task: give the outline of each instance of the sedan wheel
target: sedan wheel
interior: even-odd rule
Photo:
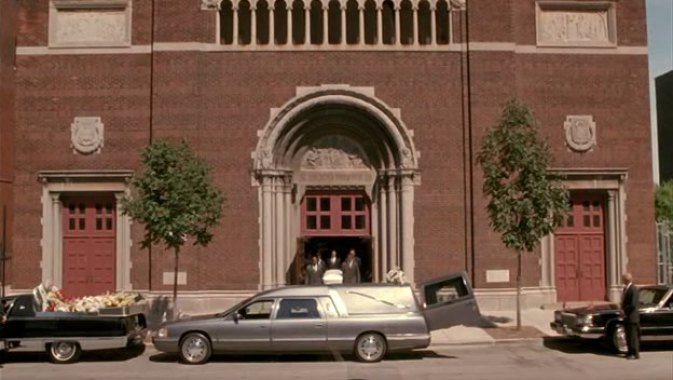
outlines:
[[[387,350],[387,345],[384,337],[376,333],[367,333],[360,336],[357,340],[355,346],[355,354],[358,360],[365,362],[377,362],[383,359]]]
[[[618,353],[625,353],[628,351],[626,339],[625,330],[623,325],[617,325],[612,328],[610,336],[610,343],[614,351]]]
[[[189,364],[202,364],[209,360],[212,353],[211,345],[209,339],[202,334],[198,333],[190,333],[183,338],[180,344],[180,357],[183,362]]]
[[[81,353],[81,348],[77,343],[73,342],[55,342],[50,344],[47,350],[47,353],[50,361],[57,364],[62,364],[71,363],[77,361]]]

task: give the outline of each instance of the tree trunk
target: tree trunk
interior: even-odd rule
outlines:
[[[174,260],[175,263],[174,268],[174,273],[173,296],[173,301],[172,320],[177,316],[177,295],[178,281],[179,253],[180,248],[175,246],[174,251],[174,255],[175,253]]]
[[[517,322],[516,326],[517,330],[521,330],[521,300],[520,302],[521,294],[521,286],[522,266],[522,262],[521,251],[517,251],[517,277],[516,284],[517,288],[516,293],[516,316]]]

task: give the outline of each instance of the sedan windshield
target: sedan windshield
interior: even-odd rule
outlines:
[[[660,288],[640,288],[638,293],[639,297],[639,303],[641,307],[652,307],[657,306],[666,293],[666,289]]]

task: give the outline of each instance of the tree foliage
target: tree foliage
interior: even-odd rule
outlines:
[[[217,224],[221,218],[224,195],[211,184],[211,169],[205,161],[195,156],[188,144],[184,141],[178,145],[163,141],[157,141],[146,148],[142,154],[143,171],[131,180],[135,191],[134,197],[124,197],[121,202],[122,212],[145,225],[145,232],[142,244],[143,248],[162,243],[174,250],[174,268],[173,305],[176,306],[177,296],[178,261],[180,249],[187,241],[193,239],[195,245],[207,246],[213,237],[210,228]]]
[[[489,198],[487,209],[491,225],[496,232],[500,233],[505,246],[518,252],[533,250],[541,238],[552,232],[563,219],[568,205],[568,194],[561,184],[558,177],[548,172],[551,156],[548,143],[538,136],[538,124],[526,105],[516,100],[510,100],[505,107],[500,121],[490,129],[484,140],[477,159],[483,169],[484,175],[483,193]]]
[[[669,226],[673,226],[673,180],[668,180],[658,186],[657,187],[655,199],[655,210],[657,222],[666,222]]]
[[[176,145],[163,141],[157,141],[145,149],[142,154],[143,171],[132,179],[132,184],[136,192],[134,197],[125,197],[122,201],[122,212],[145,225],[145,234],[141,246],[146,247],[152,244],[164,243],[168,248],[180,248],[188,237],[194,238],[194,244],[205,246],[212,240],[212,234],[208,229],[218,223],[221,217],[224,198],[221,192],[211,184],[211,169],[205,161],[196,157],[186,141]]]

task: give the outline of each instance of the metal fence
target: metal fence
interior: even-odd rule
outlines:
[[[657,223],[657,239],[658,263],[657,280],[659,284],[673,284],[673,236],[672,226],[667,223]]]

